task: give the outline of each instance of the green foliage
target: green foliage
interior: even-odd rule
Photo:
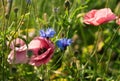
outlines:
[[[5,13],[7,12],[5,7],[6,7],[8,3],[7,0],[1,0],[0,3],[0,51],[0,81],[55,81],[108,81],[119,81],[120,79],[120,67],[119,69],[120,63],[120,33],[118,25],[116,25],[114,21],[104,24],[99,27],[89,26],[91,25],[85,25],[83,22],[83,17],[85,13],[92,9],[98,9],[102,8],[107,7],[111,8],[113,12],[114,12],[118,15],[119,14],[120,2],[116,0],[39,0],[33,0],[29,3],[26,2],[26,0],[13,0],[11,9],[8,15],[10,16],[6,18]],[[55,37],[51,39],[54,43],[60,38],[72,38],[74,43],[70,46],[64,51],[62,51],[56,46],[54,54],[50,62],[45,65],[42,65],[38,67],[33,66],[26,64],[10,64],[7,62],[7,58],[9,54],[11,49],[9,48],[10,44],[11,41],[16,38],[22,39],[27,45],[35,36],[39,36],[39,30],[45,28],[49,28],[47,27],[51,27],[55,29],[56,33]],[[67,2],[67,4],[69,8],[66,8],[65,1],[69,1],[69,6]],[[30,56],[32,55],[31,51],[28,55]],[[26,36],[26,40],[24,37],[22,36]],[[18,11],[15,10],[17,9]]]

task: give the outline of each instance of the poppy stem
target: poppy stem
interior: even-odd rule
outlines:
[[[111,38],[110,42],[109,43],[105,49],[102,56],[101,57],[98,63],[99,64],[102,60],[107,50],[110,46],[112,42],[116,36],[118,31],[120,28],[120,27],[119,25],[115,32]]]

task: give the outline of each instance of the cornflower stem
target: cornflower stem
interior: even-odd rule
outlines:
[[[57,60],[57,62],[48,70],[50,70],[56,66],[60,61],[63,57],[64,55],[64,53],[63,52],[65,51],[61,51],[60,53],[62,53],[61,57]]]
[[[58,34],[58,37],[60,37],[60,36],[63,31],[63,27],[62,26]]]
[[[107,50],[116,36],[118,31],[120,28],[120,27],[119,25],[115,32],[111,38],[111,39],[109,43],[105,49],[102,56],[101,57],[98,63],[99,64],[102,60]]]

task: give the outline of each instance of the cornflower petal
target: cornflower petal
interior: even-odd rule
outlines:
[[[56,32],[53,30],[55,29],[49,28],[45,31],[44,30],[40,30],[40,36],[46,38],[52,38]]]
[[[71,45],[72,41],[71,39],[63,38],[64,39],[59,39],[56,43],[58,47],[62,50],[65,50],[67,46]]]
[[[46,37],[45,31],[44,30],[40,30],[40,36],[42,37]]]

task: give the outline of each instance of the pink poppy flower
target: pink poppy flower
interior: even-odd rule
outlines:
[[[113,14],[110,8],[103,8],[105,9],[93,10],[89,11],[84,17],[84,20],[83,20],[85,24],[89,24],[92,25],[97,26],[110,21],[115,19],[116,17],[114,13]]]
[[[14,47],[19,47],[24,45],[26,43],[22,40],[23,39],[18,38],[14,39],[12,42],[11,40],[10,47],[12,49],[16,48]]]
[[[12,50],[8,56],[8,57],[7,61],[11,64],[12,64],[15,63],[13,64],[23,63],[27,63],[29,59],[26,54],[27,54],[26,49],[27,49],[26,45],[24,46],[23,46],[19,48],[12,49]]]
[[[30,59],[29,63],[30,65],[39,66],[42,64],[47,64],[45,63],[49,62],[49,61],[52,56],[54,51],[55,46],[54,48],[54,45],[49,39],[41,37],[37,37],[33,39],[28,46],[29,48],[28,49],[33,52],[33,54]]]
[[[15,64],[22,63],[29,63],[31,65],[36,66],[40,66],[42,64],[46,64],[51,58],[53,54],[55,46],[54,48],[54,45],[49,39],[41,37],[35,37],[28,45],[28,49],[26,45],[22,46],[18,48],[19,47],[15,47],[15,49],[12,49],[12,50],[8,56],[8,60],[7,60],[10,64],[15,63]],[[29,56],[29,53],[32,52],[32,55]]]

